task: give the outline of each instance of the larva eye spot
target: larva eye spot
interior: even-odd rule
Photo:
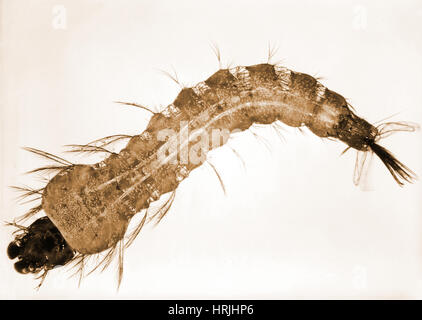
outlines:
[[[27,261],[24,260],[20,260],[14,264],[14,267],[17,272],[22,274],[26,274],[30,272],[29,265]]]
[[[9,258],[10,259],[14,259],[20,254],[21,250],[21,248],[17,245],[17,241],[12,241],[9,245],[7,249],[7,254]]]
[[[24,235],[17,235],[15,240],[10,243],[7,250],[7,253],[10,259],[18,258],[18,261],[14,265],[16,271],[23,274],[30,273],[37,273],[43,269],[48,270],[60,265],[64,265],[73,258],[74,252],[66,242],[61,234],[48,217],[44,217],[37,220],[24,230]]]

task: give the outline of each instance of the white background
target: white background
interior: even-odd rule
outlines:
[[[1,220],[11,220],[30,207],[18,204],[10,185],[40,185],[40,177],[22,174],[46,163],[19,148],[29,146],[59,154],[79,163],[99,160],[63,153],[65,144],[82,143],[116,133],[137,134],[145,128],[150,115],[138,109],[113,104],[117,100],[137,102],[150,106],[165,106],[173,101],[180,88],[158,70],[177,71],[180,81],[187,86],[203,81],[219,68],[210,46],[213,41],[221,50],[224,65],[248,65],[266,62],[269,43],[279,48],[274,60],[293,70],[323,77],[326,86],[348,98],[358,114],[372,123],[400,111],[393,119],[422,123],[422,38],[422,5],[420,1],[280,1],[46,1],[1,0],[1,167]],[[421,182],[399,188],[382,163],[374,158],[365,191],[352,185],[355,151],[339,156],[345,145],[339,142],[324,141],[307,131],[304,135],[293,129],[284,134],[286,141],[282,143],[270,129],[253,129],[268,140],[271,146],[271,153],[249,133],[240,134],[230,141],[245,161],[247,170],[229,148],[223,147],[210,154],[225,183],[228,195],[224,196],[214,172],[207,165],[196,170],[180,185],[173,208],[157,227],[147,226],[125,254],[125,271],[120,290],[116,292],[116,265],[85,278],[78,289],[78,281],[66,267],[50,272],[42,288],[36,292],[33,277],[16,273],[6,255],[6,248],[11,239],[12,228],[0,227],[0,298],[80,298],[193,298],[422,298],[422,225]],[[417,173],[422,174],[421,132],[396,134],[381,143]]]

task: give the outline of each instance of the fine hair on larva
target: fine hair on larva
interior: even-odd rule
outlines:
[[[178,185],[196,168],[206,163],[212,168],[225,193],[225,186],[217,169],[207,158],[207,152],[226,144],[233,133],[248,130],[253,125],[269,125],[280,136],[281,124],[300,129],[306,127],[317,136],[341,142],[347,146],[343,152],[354,148],[357,152],[353,183],[359,184],[368,154],[376,154],[400,187],[416,180],[416,175],[378,142],[396,132],[417,130],[418,125],[410,122],[388,122],[373,124],[356,115],[354,109],[343,96],[327,88],[316,78],[307,74],[293,71],[278,64],[269,63],[275,52],[270,48],[267,62],[254,65],[222,68],[219,49],[214,49],[221,68],[205,80],[192,87],[183,87],[173,102],[159,112],[145,106],[130,102],[114,101],[120,104],[136,107],[152,115],[144,131],[134,136],[120,134],[112,135],[83,144],[68,144],[69,152],[88,153],[103,153],[106,157],[96,164],[76,164],[56,155],[29,147],[25,150],[49,160],[51,164],[29,171],[40,173],[50,172],[55,174],[43,188],[13,187],[21,193],[20,199],[40,202],[25,214],[6,224],[16,228],[14,236],[7,249],[8,258],[18,260],[14,265],[17,272],[39,274],[40,287],[50,269],[72,263],[82,279],[88,257],[102,257],[88,274],[99,268],[103,270],[109,266],[114,256],[118,256],[118,285],[122,279],[124,249],[131,245],[145,224],[152,222],[159,223],[168,212],[175,198]],[[135,228],[128,233],[128,224],[136,213],[141,213],[142,218]],[[118,141],[127,141],[126,146],[118,153],[111,151],[107,148]],[[46,214],[28,226],[20,224],[42,211]],[[155,211],[150,204],[160,199],[162,204]],[[239,157],[238,152],[230,146],[231,150]],[[169,75],[178,83],[178,77]]]

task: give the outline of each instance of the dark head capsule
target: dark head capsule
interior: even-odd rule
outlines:
[[[61,234],[48,217],[42,217],[37,220],[15,237],[15,240],[10,243],[7,249],[7,254],[10,259],[19,258],[14,266],[16,271],[23,274],[30,273],[37,273],[42,270],[49,270],[57,266],[67,264],[74,256],[74,251],[67,243]]]

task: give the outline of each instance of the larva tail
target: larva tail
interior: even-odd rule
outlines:
[[[405,181],[411,183],[418,178],[415,173],[402,163],[389,151],[385,148],[376,143],[380,140],[385,138],[397,132],[413,132],[419,129],[419,125],[415,123],[409,122],[387,122],[381,124],[377,126],[378,133],[374,141],[369,144],[370,149],[378,156],[390,172],[393,177],[399,186],[403,186]]]
[[[369,165],[367,159],[372,159],[367,157],[370,154],[375,153],[385,165],[399,186],[403,186],[405,182],[413,183],[417,178],[416,174],[401,162],[388,150],[378,144],[379,141],[397,132],[413,132],[419,129],[419,125],[411,122],[387,122],[381,124],[376,127],[378,133],[372,138],[365,138],[366,142],[366,148],[357,152],[354,176],[354,181],[355,185],[360,185],[362,180],[361,178],[365,176],[369,169]],[[346,148],[343,152],[344,153],[350,148]]]
[[[416,174],[413,172],[406,166],[402,163],[390,152],[385,148],[375,143],[370,145],[371,150],[378,156],[390,172],[394,179],[400,186],[404,186],[404,181],[411,183],[417,178]]]

